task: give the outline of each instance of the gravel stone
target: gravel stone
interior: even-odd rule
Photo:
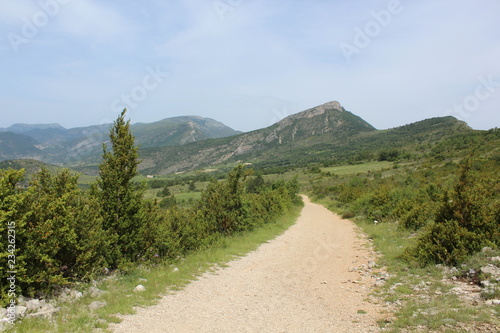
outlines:
[[[135,292],[142,292],[146,290],[146,289],[143,285],[139,284],[141,285],[137,285],[133,290]]]

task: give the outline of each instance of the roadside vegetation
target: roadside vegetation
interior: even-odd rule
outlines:
[[[230,236],[220,236],[210,247],[189,253],[176,259],[157,263],[146,263],[131,265],[126,270],[116,271],[109,275],[102,275],[93,281],[75,283],[71,285],[71,291],[65,290],[51,301],[61,309],[49,318],[25,318],[7,331],[36,333],[49,332],[93,332],[97,329],[109,330],[109,324],[121,322],[120,316],[134,313],[134,307],[143,307],[155,304],[161,296],[183,288],[187,284],[207,272],[215,271],[227,263],[256,249],[261,244],[273,239],[284,231],[294,223],[300,213],[301,204],[291,208],[278,218],[253,230],[240,233]],[[142,293],[133,290],[140,284],[146,288]],[[72,298],[70,292],[76,294],[81,291],[83,293],[81,298]],[[93,304],[107,304],[97,309],[92,308]]]
[[[388,276],[377,292],[388,305],[396,309],[395,316],[379,324],[392,331],[425,331],[446,332],[495,331],[500,327],[500,259],[500,188],[500,131],[493,130],[480,134],[461,135],[436,145],[425,158],[413,158],[397,159],[385,168],[379,168],[372,162],[352,166],[353,173],[347,173],[348,166],[340,166],[337,174],[334,167],[320,168],[316,172],[317,177],[303,184],[303,188],[316,200],[346,218],[352,219],[369,235],[381,257],[379,265],[387,267]]]
[[[192,199],[190,204],[178,205],[168,187],[164,187],[158,198],[145,198],[146,184],[136,182],[138,159],[137,149],[124,111],[118,118],[110,131],[111,147],[103,146],[103,160],[97,180],[86,190],[78,186],[78,176],[67,170],[52,173],[43,168],[32,176],[27,186],[20,186],[25,170],[0,170],[0,233],[6,236],[9,223],[15,223],[15,246],[7,247],[7,242],[0,242],[0,264],[2,268],[0,283],[0,302],[4,307],[19,296],[48,300],[69,292],[69,288],[101,279],[110,274],[126,281],[137,275],[146,280],[151,276],[158,288],[145,293],[145,299],[154,299],[160,290],[171,284],[169,276],[171,269],[165,269],[167,277],[154,277],[162,274],[162,267],[190,265],[186,258],[193,258],[192,267],[186,267],[186,273],[171,283],[181,285],[196,274],[214,264],[229,260],[229,256],[248,251],[258,243],[268,239],[284,228],[283,224],[276,228],[270,227],[281,217],[291,213],[295,217],[301,204],[297,180],[286,181],[263,182],[261,178],[252,175],[252,171],[239,165],[229,172],[226,179],[211,179],[198,191],[195,180],[191,180],[187,186],[201,200]],[[86,309],[78,329],[92,326],[96,316]],[[27,331],[38,325],[39,318],[30,318],[25,325]],[[14,283],[6,279],[12,274],[3,269],[10,264],[16,272]],[[109,314],[122,309],[118,303],[103,311]],[[242,237],[247,244],[239,248],[235,237]],[[246,232],[258,230],[264,235],[245,236]],[[127,305],[128,310],[137,303],[135,299]],[[107,288],[112,278],[102,285]],[[43,325],[54,326],[45,320]],[[57,318],[64,321],[64,313]],[[119,284],[109,289],[124,287]],[[154,273],[149,272],[155,266]]]

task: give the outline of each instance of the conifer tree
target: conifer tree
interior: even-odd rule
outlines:
[[[137,189],[132,180],[137,175],[138,157],[138,148],[135,144],[134,138],[130,130],[130,120],[125,121],[126,108],[118,117],[110,131],[111,151],[108,151],[106,144],[103,144],[103,161],[99,167],[100,175],[92,191],[99,201],[101,206],[101,212],[104,219],[103,227],[111,244],[111,251],[108,255],[108,263],[111,267],[115,267],[122,261],[133,261],[140,250],[140,229],[142,225],[143,218],[141,214],[143,189]]]

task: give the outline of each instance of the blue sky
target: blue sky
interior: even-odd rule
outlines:
[[[477,129],[500,127],[500,5],[498,0],[345,1],[319,0],[171,0],[0,0],[0,128],[16,123],[59,123],[67,128],[112,122],[123,107],[128,107],[132,122],[149,122],[180,115],[197,115],[216,119],[235,129],[247,131],[268,126],[288,115],[334,100],[381,130],[432,117],[453,115]]]

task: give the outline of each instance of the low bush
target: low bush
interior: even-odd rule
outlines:
[[[442,203],[437,212],[435,222],[427,227],[419,238],[417,245],[413,248],[408,249],[405,254],[408,257],[413,257],[422,264],[437,263],[456,265],[461,262],[468,256],[474,254],[484,246],[492,246],[496,247],[500,245],[499,234],[499,226],[498,193],[494,193],[498,183],[492,187],[486,187],[473,169],[473,161],[470,157],[461,162],[459,178],[451,192],[445,195]]]
[[[78,280],[84,280],[92,276],[96,271],[105,266],[105,252],[107,241],[102,226],[102,219],[95,208],[96,204],[90,197],[83,195],[77,184],[77,176],[71,175],[67,169],[55,175],[51,175],[47,170],[43,169],[39,173],[34,175],[29,187],[24,191],[20,191],[14,194],[17,198],[15,207],[8,207],[6,211],[2,208],[3,214],[16,213],[8,219],[14,221],[16,226],[15,253],[15,269],[17,273],[17,287],[26,295],[32,296],[37,292],[48,292],[53,288],[67,284],[71,281]],[[3,278],[0,283],[4,292],[6,287]],[[2,225],[6,222],[4,214]]]

